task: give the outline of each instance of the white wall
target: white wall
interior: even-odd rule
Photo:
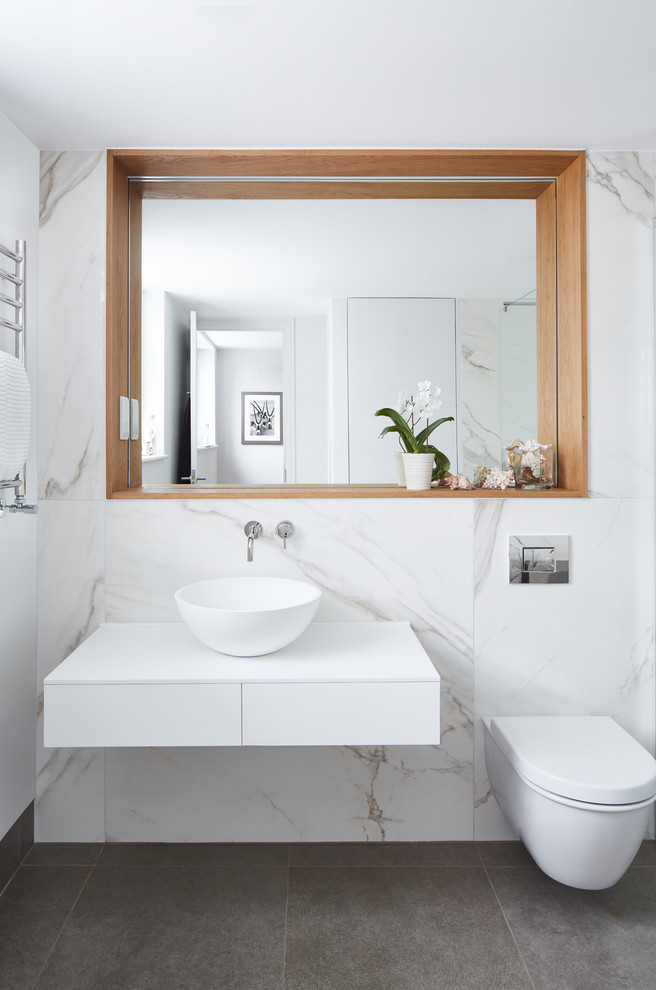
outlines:
[[[290,409],[289,396],[284,396],[287,403],[286,424],[293,417],[294,422],[293,453],[296,484],[318,484],[329,483],[328,428],[329,418],[328,414],[327,349],[328,345],[326,319],[322,317],[297,317],[294,321],[294,339],[293,398],[294,408]],[[289,430],[287,436],[289,443]]]
[[[284,433],[285,411],[283,402],[283,445],[241,444],[241,392],[278,392],[283,390],[282,366],[282,351],[227,348],[219,348],[217,355],[217,380],[216,384],[218,441],[218,474],[220,483],[253,484],[279,484],[283,482],[284,457]]]
[[[177,621],[172,592],[187,581],[224,574],[252,573],[302,576],[323,588],[319,619],[408,619],[442,675],[442,746],[432,747],[274,749],[50,751],[40,759],[38,835],[48,840],[343,840],[496,839],[511,835],[489,791],[481,744],[480,716],[494,713],[608,712],[653,751],[654,725],[652,252],[650,223],[654,213],[654,153],[592,153],[589,158],[588,215],[590,499],[577,499],[289,500],[103,501],[104,471],[81,420],[47,459],[47,475],[58,480],[57,497],[47,485],[42,517],[51,536],[42,556],[42,582],[51,581],[45,596],[40,673],[50,671],[105,614],[109,621]],[[104,236],[104,172],[88,155],[86,177],[72,187],[68,176],[86,172],[73,152],[62,157],[51,175],[61,217],[67,217],[73,240],[48,241],[44,262],[54,273],[71,251],[89,266],[91,241],[97,248]],[[506,578],[509,533],[570,533],[571,583],[565,586],[510,586]],[[86,279],[78,312],[60,330],[66,339],[49,366],[55,414],[72,390],[84,389],[89,370],[79,352],[90,340],[102,346],[102,326],[85,318],[104,298],[101,281]],[[247,565],[243,524],[253,517],[264,524],[253,564]],[[272,531],[281,517],[291,519],[297,531],[284,552]],[[95,433],[102,425],[102,412],[88,406]]]
[[[37,519],[31,515],[6,515],[0,519],[0,839],[34,799],[35,730]],[[27,466],[27,501],[35,502],[37,497],[36,470],[37,326],[39,152],[4,115],[0,114],[0,242],[13,250],[17,239],[26,240],[25,312],[28,373],[32,390],[32,437]],[[13,354],[14,331],[4,331],[0,337],[0,348]],[[13,490],[7,490],[0,495],[8,503],[13,501]],[[4,259],[1,266],[13,272],[11,264]],[[1,290],[10,294],[4,282]]]
[[[456,339],[455,298],[352,298],[347,301],[348,323],[348,360],[349,480],[353,483],[397,483],[393,454],[401,449],[397,435],[388,435],[381,440],[379,433],[392,422],[387,418],[375,418],[375,410],[385,407],[396,407],[399,391],[405,391],[407,396],[416,395],[418,383],[429,379],[434,393],[439,388],[442,407],[430,416],[431,421],[456,414]],[[431,442],[449,458],[452,472],[458,473],[456,422],[442,424],[431,436]],[[428,424],[425,420],[414,424],[415,435]]]

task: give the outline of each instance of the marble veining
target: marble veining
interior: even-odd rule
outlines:
[[[39,243],[39,307],[40,313],[39,364],[48,373],[40,375],[38,417],[39,445],[39,492],[42,499],[105,497],[105,471],[104,347],[105,335],[105,162],[103,154],[92,152],[65,152],[42,155],[43,186],[42,199],[43,214]]]
[[[102,750],[46,750],[43,746],[43,711],[41,686],[44,677],[104,620],[105,554],[104,527],[104,503],[99,500],[43,500],[39,505],[38,523],[39,541],[39,598],[37,666],[39,690],[36,762],[37,773],[36,800],[36,833],[39,841],[96,841],[104,837],[104,755]]]
[[[499,465],[501,456],[500,415],[499,336],[499,310],[503,301],[498,299],[460,299],[458,303],[458,328],[461,392],[459,400],[458,432],[460,449],[460,470],[471,478],[475,468],[480,464]]]
[[[115,840],[140,841],[150,835],[155,841],[231,841],[237,828],[242,839],[249,841],[404,841],[427,839],[432,835],[452,839],[471,834],[472,766],[463,767],[443,756],[439,747],[350,748],[344,747],[264,748],[253,750],[107,750],[107,836]],[[463,819],[462,808],[469,806],[469,815]],[[193,819],[187,812],[193,806]]]
[[[73,190],[89,176],[103,158],[103,152],[42,152],[40,167],[40,225],[45,225],[51,218],[60,200]]]
[[[588,325],[589,491],[597,497],[639,498],[653,496],[653,346],[652,303],[653,255],[651,221],[654,214],[654,186],[655,156],[653,152],[594,152],[588,154],[587,208],[588,212]]]
[[[614,197],[624,211],[646,226],[650,227],[654,212],[654,184],[653,153],[644,153],[633,151],[617,151],[615,152],[591,152],[587,158],[587,178],[589,183],[599,186]]]
[[[379,803],[376,794],[376,781],[380,772],[381,764],[387,763],[387,753],[385,748],[377,747],[366,749],[361,749],[353,747],[347,747],[350,753],[368,768],[370,776],[368,787],[363,793],[368,812],[367,821],[373,823],[380,833],[380,838],[383,842],[386,837],[386,820],[384,812]]]

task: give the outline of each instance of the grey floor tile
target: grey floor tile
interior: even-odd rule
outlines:
[[[21,861],[21,833],[20,822],[16,822],[9,830],[0,841],[0,891],[4,888],[11,878]]]
[[[32,801],[24,811],[19,821],[21,830],[21,859],[24,858],[34,844],[34,801]]]
[[[289,848],[288,843],[107,843],[103,849],[98,865],[107,866],[129,865],[142,866],[217,866],[226,867],[259,866],[284,867],[288,866]]]
[[[93,865],[98,859],[103,847],[103,843],[38,843],[32,847],[24,862],[33,865]]]
[[[630,869],[615,887],[600,891],[584,891],[558,884],[534,867],[530,869],[490,869],[489,874],[496,893],[537,990],[652,990],[656,984],[656,868]]]
[[[90,871],[89,866],[36,866],[22,865],[0,899],[0,990],[30,990],[54,945],[63,925],[84,885]]]
[[[656,867],[656,841],[652,840],[644,840],[636,856],[631,865],[634,867],[641,867],[645,866],[652,867]]]
[[[371,868],[298,868],[290,870],[285,977],[285,990],[479,990],[526,990],[531,984],[483,868]]]
[[[534,867],[535,863],[522,842],[518,841],[501,841],[477,842],[476,845],[482,861],[486,867]]]
[[[442,867],[450,866],[481,867],[481,860],[474,842],[344,842],[340,843],[295,843],[290,846],[290,865],[299,867],[336,866],[346,867],[350,866],[363,867],[373,866]]]
[[[189,866],[129,867],[105,867],[96,866],[36,986],[38,990],[190,990],[278,990],[282,987],[287,869],[245,867],[237,869]]]

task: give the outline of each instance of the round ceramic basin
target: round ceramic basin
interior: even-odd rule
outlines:
[[[196,638],[218,652],[240,657],[260,656],[280,649],[292,642],[306,629],[316,612],[321,594],[320,588],[301,581],[271,577],[233,577],[206,580],[185,586],[175,593],[176,604],[184,623]]]

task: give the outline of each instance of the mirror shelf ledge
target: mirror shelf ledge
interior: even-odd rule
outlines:
[[[109,494],[108,498],[127,499],[282,499],[315,498],[320,499],[337,498],[448,498],[452,499],[467,498],[584,498],[588,494],[577,490],[560,488],[538,491],[513,489],[501,490],[474,489],[453,491],[447,488],[435,488],[423,491],[409,490],[392,485],[335,485],[315,486],[291,485],[269,486],[231,486],[214,487],[198,486],[143,486],[115,491]]]

